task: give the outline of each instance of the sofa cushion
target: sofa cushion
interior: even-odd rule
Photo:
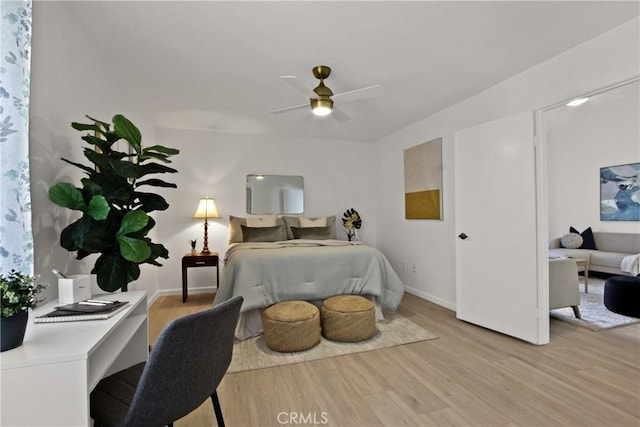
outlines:
[[[640,234],[628,233],[600,232],[594,232],[594,237],[598,250],[609,252],[625,253],[630,254],[640,254]]]
[[[576,233],[580,234],[583,239],[583,242],[579,249],[590,249],[595,250],[597,249],[592,229],[589,227],[587,228],[581,233],[576,229],[574,227],[570,227],[569,232],[572,233]]]
[[[623,258],[630,255],[629,254],[613,252],[595,251],[591,256],[590,260],[590,264],[597,269],[598,266],[609,267],[609,268],[620,269]]]

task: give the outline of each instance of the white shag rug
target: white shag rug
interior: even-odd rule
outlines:
[[[581,302],[579,308],[581,313],[582,319],[575,318],[573,311],[570,307],[566,308],[556,309],[550,311],[551,317],[574,324],[588,328],[595,331],[623,326],[640,322],[640,318],[624,316],[610,311],[605,307],[603,302],[604,286],[604,280],[597,278],[590,278],[588,289],[589,293],[584,293],[583,279],[581,277],[580,292],[580,296]]]
[[[315,360],[402,345],[416,342],[430,340],[438,337],[434,334],[402,316],[397,314],[385,314],[385,320],[377,322],[378,333],[370,339],[359,343],[344,343],[327,340],[323,337],[318,345],[308,350],[300,352],[283,353],[270,350],[267,346],[262,335],[242,341],[237,340],[234,345],[233,359],[227,373],[233,373]]]

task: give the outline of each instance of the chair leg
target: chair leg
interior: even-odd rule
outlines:
[[[572,306],[573,311],[576,318],[581,319],[582,319],[581,314],[579,308],[579,306]]]
[[[215,391],[211,396],[211,398],[213,405],[215,413],[218,426],[219,427],[224,427],[225,425],[217,393],[217,391]]]

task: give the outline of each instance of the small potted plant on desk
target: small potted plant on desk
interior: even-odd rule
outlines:
[[[43,291],[47,285],[39,282],[32,276],[12,270],[8,275],[0,274],[1,309],[0,324],[0,335],[1,347],[0,351],[10,350],[22,345],[26,329],[28,318],[28,309],[33,308],[45,300],[43,299],[38,300],[37,295]]]

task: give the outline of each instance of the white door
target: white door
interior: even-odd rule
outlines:
[[[455,133],[455,213],[457,241],[456,247],[457,265],[456,301],[458,318],[532,343],[543,344],[548,342],[548,328],[539,328],[539,297],[547,294],[538,287],[538,269],[536,211],[536,161],[533,112],[525,112],[461,130]],[[543,279],[541,286],[548,282]]]

